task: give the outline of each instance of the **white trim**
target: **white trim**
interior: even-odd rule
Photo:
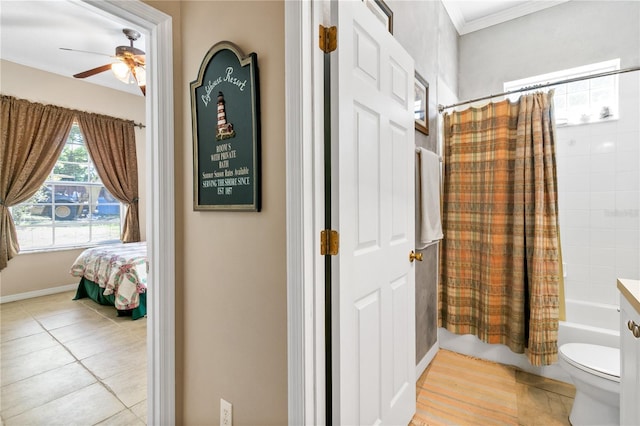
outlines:
[[[453,1],[447,1],[443,0],[442,3],[449,17],[457,31],[459,35],[463,35],[462,31],[465,24],[465,20],[461,11],[458,5]]]
[[[426,369],[430,364],[436,355],[440,348],[437,340],[434,344],[420,361],[416,367],[416,381],[419,379]]]
[[[324,219],[322,82],[318,77],[323,75],[322,54],[317,44],[317,25],[322,13],[320,4],[303,0],[285,1],[285,19],[286,115],[287,220],[288,356],[288,421],[290,425],[325,424],[324,313],[324,258],[318,255],[319,235]]]
[[[304,219],[303,182],[303,146],[305,139],[305,129],[303,125],[305,114],[304,108],[305,94],[303,64],[306,56],[303,48],[304,42],[302,28],[306,6],[298,1],[287,1],[285,5],[285,72],[287,76],[285,89],[286,139],[286,179],[287,275],[288,387],[288,421],[290,425],[305,425],[306,400],[308,394],[306,386],[307,380],[305,369],[306,354],[305,335],[308,331],[305,321],[305,306]]]
[[[286,124],[287,206],[288,360],[288,421],[291,425],[314,424],[324,423],[324,383],[319,383],[324,377],[324,364],[318,360],[319,347],[324,350],[322,333],[317,330],[318,313],[317,282],[323,283],[317,276],[316,236],[314,221],[321,206],[314,202],[315,195],[314,186],[318,171],[314,167],[315,136],[313,59],[314,51],[313,11],[315,7],[312,3],[298,0],[286,2],[285,9]]]
[[[147,225],[148,255],[150,267],[148,280],[154,291],[149,292],[147,301],[149,313],[147,323],[147,393],[147,425],[172,425],[176,423],[175,412],[175,238],[174,165],[173,57],[172,18],[167,15],[140,1],[96,0],[81,0],[81,4],[113,17],[129,22],[146,33],[147,37],[146,57],[147,65],[146,121],[147,159]]]
[[[38,290],[16,294],[5,296],[0,297],[0,304],[12,302],[38,297],[50,295],[69,291],[77,289],[78,283]]]
[[[468,21],[466,21],[458,3],[455,1],[442,1],[445,8],[459,35],[463,35],[518,18],[530,14],[567,2],[569,0],[529,1],[519,5],[510,7],[501,11],[482,17]]]

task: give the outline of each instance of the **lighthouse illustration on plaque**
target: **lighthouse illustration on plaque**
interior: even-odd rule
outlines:
[[[235,137],[235,132],[232,124],[227,122],[226,116],[224,96],[222,92],[219,92],[217,102],[217,127],[216,140],[218,141]]]

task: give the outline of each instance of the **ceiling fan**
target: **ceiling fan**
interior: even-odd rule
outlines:
[[[145,52],[133,46],[133,43],[140,38],[141,34],[136,30],[124,28],[123,32],[130,42],[130,46],[117,46],[115,50],[115,62],[103,65],[77,74],[73,75],[74,78],[86,78],[111,69],[117,79],[125,83],[137,83],[144,96],[146,93]],[[89,53],[95,53],[66,48],[59,48],[63,50]]]

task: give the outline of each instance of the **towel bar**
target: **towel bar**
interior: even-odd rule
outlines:
[[[416,147],[415,150],[416,153],[420,153],[420,147]],[[442,156],[439,155],[438,157],[440,162],[442,162]]]
[[[425,250],[427,248],[440,242],[442,240],[436,240],[428,243],[422,247],[418,248],[417,246],[416,250],[419,251]]]

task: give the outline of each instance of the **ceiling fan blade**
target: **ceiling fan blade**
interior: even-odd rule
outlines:
[[[139,87],[143,94],[143,96],[146,96],[146,86],[139,86]]]
[[[113,57],[113,55],[102,53],[90,51],[80,50],[75,49],[67,48],[60,47],[59,49],[61,50],[73,52],[86,53],[96,55],[109,57]]]
[[[111,69],[111,64],[107,64],[102,66],[85,71],[74,75],[73,77],[76,78],[85,78]]]

